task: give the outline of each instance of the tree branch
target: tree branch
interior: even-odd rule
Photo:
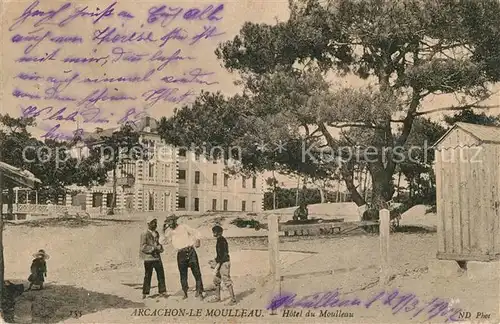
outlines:
[[[412,97],[407,114],[403,122],[403,128],[402,133],[397,142],[396,145],[401,146],[405,144],[408,137],[410,133],[415,115],[415,113],[421,101],[422,97],[418,90],[413,89]]]
[[[330,133],[327,129],[325,125],[323,123],[319,122],[318,124],[318,128],[321,132],[325,138],[329,146],[332,147],[336,146],[337,142]]]
[[[310,135],[311,136],[315,136],[313,135],[320,131],[320,129],[318,128],[314,130]]]
[[[341,130],[341,132],[340,132],[342,136],[343,136],[345,140],[349,142],[350,145],[351,143],[351,146],[356,146],[356,143],[353,141],[351,140],[353,139],[349,138],[345,132],[346,131]]]
[[[375,125],[372,123],[373,124],[369,124],[365,122],[340,122],[338,123],[328,123],[327,125],[331,127],[337,128],[356,127],[362,128],[379,129],[385,129],[381,126]]]
[[[442,111],[454,111],[468,109],[489,109],[496,108],[500,107],[500,105],[479,105],[479,103],[484,101],[490,98],[495,94],[499,92],[497,90],[486,97],[481,98],[474,102],[470,104],[461,106],[452,106],[433,109],[421,112],[415,112],[414,111],[413,116],[417,117],[418,116],[429,114]]]
[[[301,125],[305,128],[306,136],[310,136],[309,135],[310,131],[309,133],[309,128],[307,124],[306,124]]]
[[[418,116],[434,113],[442,111],[457,111],[467,109],[486,109],[499,108],[500,106],[500,105],[481,105],[469,104],[471,105],[458,106],[458,107],[454,106],[444,107],[421,112],[415,112],[414,115],[415,117]]]

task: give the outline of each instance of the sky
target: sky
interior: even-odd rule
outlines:
[[[91,131],[98,127],[106,128],[115,125],[117,120],[128,118],[145,113],[155,118],[172,115],[174,109],[190,102],[200,90],[220,91],[226,95],[232,95],[241,90],[233,83],[239,78],[225,70],[215,56],[214,51],[219,43],[233,38],[246,20],[261,23],[272,23],[289,18],[288,0],[270,1],[256,1],[248,0],[214,3],[203,1],[168,1],[169,8],[161,10],[166,1],[148,1],[143,3],[136,1],[121,1],[114,5],[112,1],[82,1],[65,8],[63,0],[37,3],[21,1],[1,2],[2,45],[9,50],[4,51],[0,64],[2,112],[15,116],[40,113],[33,134],[40,136],[59,124],[59,134],[69,134],[78,127]],[[152,68],[154,72],[147,82],[94,83],[85,81],[129,76],[144,77]],[[95,107],[99,107],[99,116],[85,122],[78,118],[77,122],[56,120],[53,116],[61,116],[67,119],[73,119],[71,113],[79,109],[95,112]],[[454,97],[430,97],[425,101],[422,110],[453,105]],[[358,87],[367,84],[354,76],[343,77],[329,76],[337,86]],[[164,80],[180,80],[184,75],[192,76],[194,71],[206,73],[205,83],[169,83]],[[119,42],[124,36],[129,37],[134,32],[147,38],[148,32],[154,33],[155,42]],[[26,17],[30,10],[42,12],[58,11],[52,20],[41,21],[41,16]],[[213,28],[215,36],[201,38],[191,46],[189,40],[205,31],[207,26]],[[193,8],[215,12],[212,19],[207,17],[185,18],[195,12]],[[163,39],[174,32],[176,28],[181,28],[186,39],[168,39],[160,46]],[[183,59],[164,64],[166,58],[173,54],[177,49]],[[55,59],[41,62],[28,62],[25,58],[42,58],[50,55]],[[119,97],[125,100],[111,100],[96,102],[96,96]],[[296,180],[284,177],[281,181],[287,186],[296,187]],[[181,14],[163,20],[165,12],[174,13],[178,9]],[[178,87],[175,96],[166,92],[165,87]],[[62,42],[62,36],[71,36],[75,42]],[[95,58],[98,62],[84,63],[81,58]],[[499,96],[490,99],[488,104],[499,104]],[[48,35],[39,42],[27,39],[31,36],[40,39],[44,35]],[[66,100],[53,100],[55,95],[66,96]],[[86,16],[75,16],[75,12],[87,12]],[[443,114],[432,114],[432,118],[441,119]],[[94,123],[98,118],[109,122]],[[491,113],[500,114],[500,109],[494,109]],[[112,12],[108,15],[98,16],[104,12]],[[62,91],[54,95],[54,89]],[[181,94],[189,94],[183,99]],[[115,37],[116,42],[109,41]],[[216,10],[222,4],[221,10]]]

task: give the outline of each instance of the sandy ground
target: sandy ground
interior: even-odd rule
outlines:
[[[433,228],[436,228],[437,224],[437,215],[434,213],[425,213],[429,207],[424,205],[416,205],[409,209],[409,210],[402,214],[402,217],[399,225],[422,226]]]
[[[26,282],[32,253],[43,247],[51,256],[48,262],[48,281],[46,290],[25,293],[18,302],[16,318],[20,322],[38,322],[97,323],[202,322],[211,323],[229,321],[233,323],[260,322],[284,322],[281,311],[274,317],[265,310],[260,318],[224,317],[205,316],[206,310],[221,307],[228,309],[265,309],[273,295],[273,287],[265,277],[269,270],[266,230],[236,229],[226,218],[222,223],[230,246],[232,275],[239,304],[230,307],[196,300],[192,293],[188,300],[181,300],[180,287],[174,251],[167,245],[163,257],[168,291],[172,296],[165,300],[154,298],[141,300],[143,266],[139,256],[139,237],[145,226],[143,222],[122,222],[100,221],[81,228],[51,227],[38,228],[19,225],[5,227],[5,241],[6,279]],[[344,299],[356,297],[364,301],[384,290],[388,292],[398,289],[401,293],[414,294],[421,306],[435,298],[445,299],[470,312],[475,316],[478,311],[490,315],[490,322],[498,322],[499,286],[498,279],[471,280],[465,275],[457,274],[447,278],[437,276],[428,270],[429,262],[435,259],[436,245],[436,233],[424,234],[397,233],[391,236],[390,246],[393,280],[383,287],[378,281],[379,238],[375,235],[325,238],[327,237],[281,238],[280,247],[281,275],[285,276],[278,289],[304,296],[318,292],[339,290]],[[358,306],[330,308],[331,313],[339,309],[353,314],[353,318],[318,317],[319,309],[313,322],[387,323],[423,322],[430,316],[427,309],[414,318],[410,319],[414,311],[393,311],[394,302],[384,305],[382,299],[369,308]],[[215,256],[215,241],[210,234],[213,219],[195,217],[185,222],[194,227],[198,227],[203,236],[202,245],[198,250],[205,286],[210,288],[213,276],[207,261]],[[139,308],[160,309],[202,309],[201,317],[134,316]],[[309,319],[303,313],[299,318],[286,317],[287,321],[305,322]],[[287,276],[312,272],[325,272],[293,278]],[[430,322],[445,322],[446,316],[436,316]],[[223,298],[227,299],[227,292],[223,292]],[[152,286],[157,287],[155,277]],[[190,277],[190,286],[195,281]]]

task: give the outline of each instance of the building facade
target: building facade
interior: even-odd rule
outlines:
[[[204,157],[190,151],[180,150],[178,154],[178,202],[177,206],[179,210],[192,211],[239,211],[258,212],[263,210],[263,175],[248,176],[240,175],[230,175],[226,170],[226,165],[223,160],[209,160]]]
[[[142,144],[148,147],[149,158],[145,160],[139,160],[127,164],[117,171],[117,195],[115,203],[115,213],[130,213],[136,211],[164,211],[168,212],[183,211],[202,212],[210,210],[244,211],[255,212],[263,210],[263,175],[258,175],[250,177],[236,176],[231,176],[225,172],[226,163],[220,160],[213,161],[189,151],[173,147],[164,143],[157,132],[157,122],[150,118],[145,118],[135,125],[140,134],[140,140]],[[72,197],[68,195],[65,204],[79,206],[90,214],[105,214],[111,207],[113,190],[112,181],[112,171],[108,175],[109,182],[102,186],[95,186]],[[97,138],[103,135],[108,135],[115,130],[100,130],[92,133],[85,134],[84,139]],[[85,147],[80,147],[76,155],[82,156],[87,151]]]

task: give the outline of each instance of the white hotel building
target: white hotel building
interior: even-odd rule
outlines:
[[[156,131],[157,121],[148,117],[140,121],[137,125],[142,143],[153,149],[154,154],[149,161],[136,161],[127,165],[122,169],[117,171],[118,176],[117,187],[117,197],[115,207],[116,213],[128,213],[136,211],[163,211],[168,212],[183,211],[196,213],[215,210],[220,211],[239,211],[258,212],[263,210],[263,190],[264,180],[261,174],[248,178],[241,175],[231,176],[225,172],[225,164],[223,160],[209,160],[192,152],[174,148],[164,143]],[[66,195],[66,205],[79,205],[90,214],[105,214],[111,205],[112,195],[112,176],[110,171],[109,182],[102,186],[95,186],[72,197]],[[84,139],[97,138],[103,135],[110,135],[114,130],[110,129],[84,134]],[[82,154],[86,148],[82,145],[77,154]]]

